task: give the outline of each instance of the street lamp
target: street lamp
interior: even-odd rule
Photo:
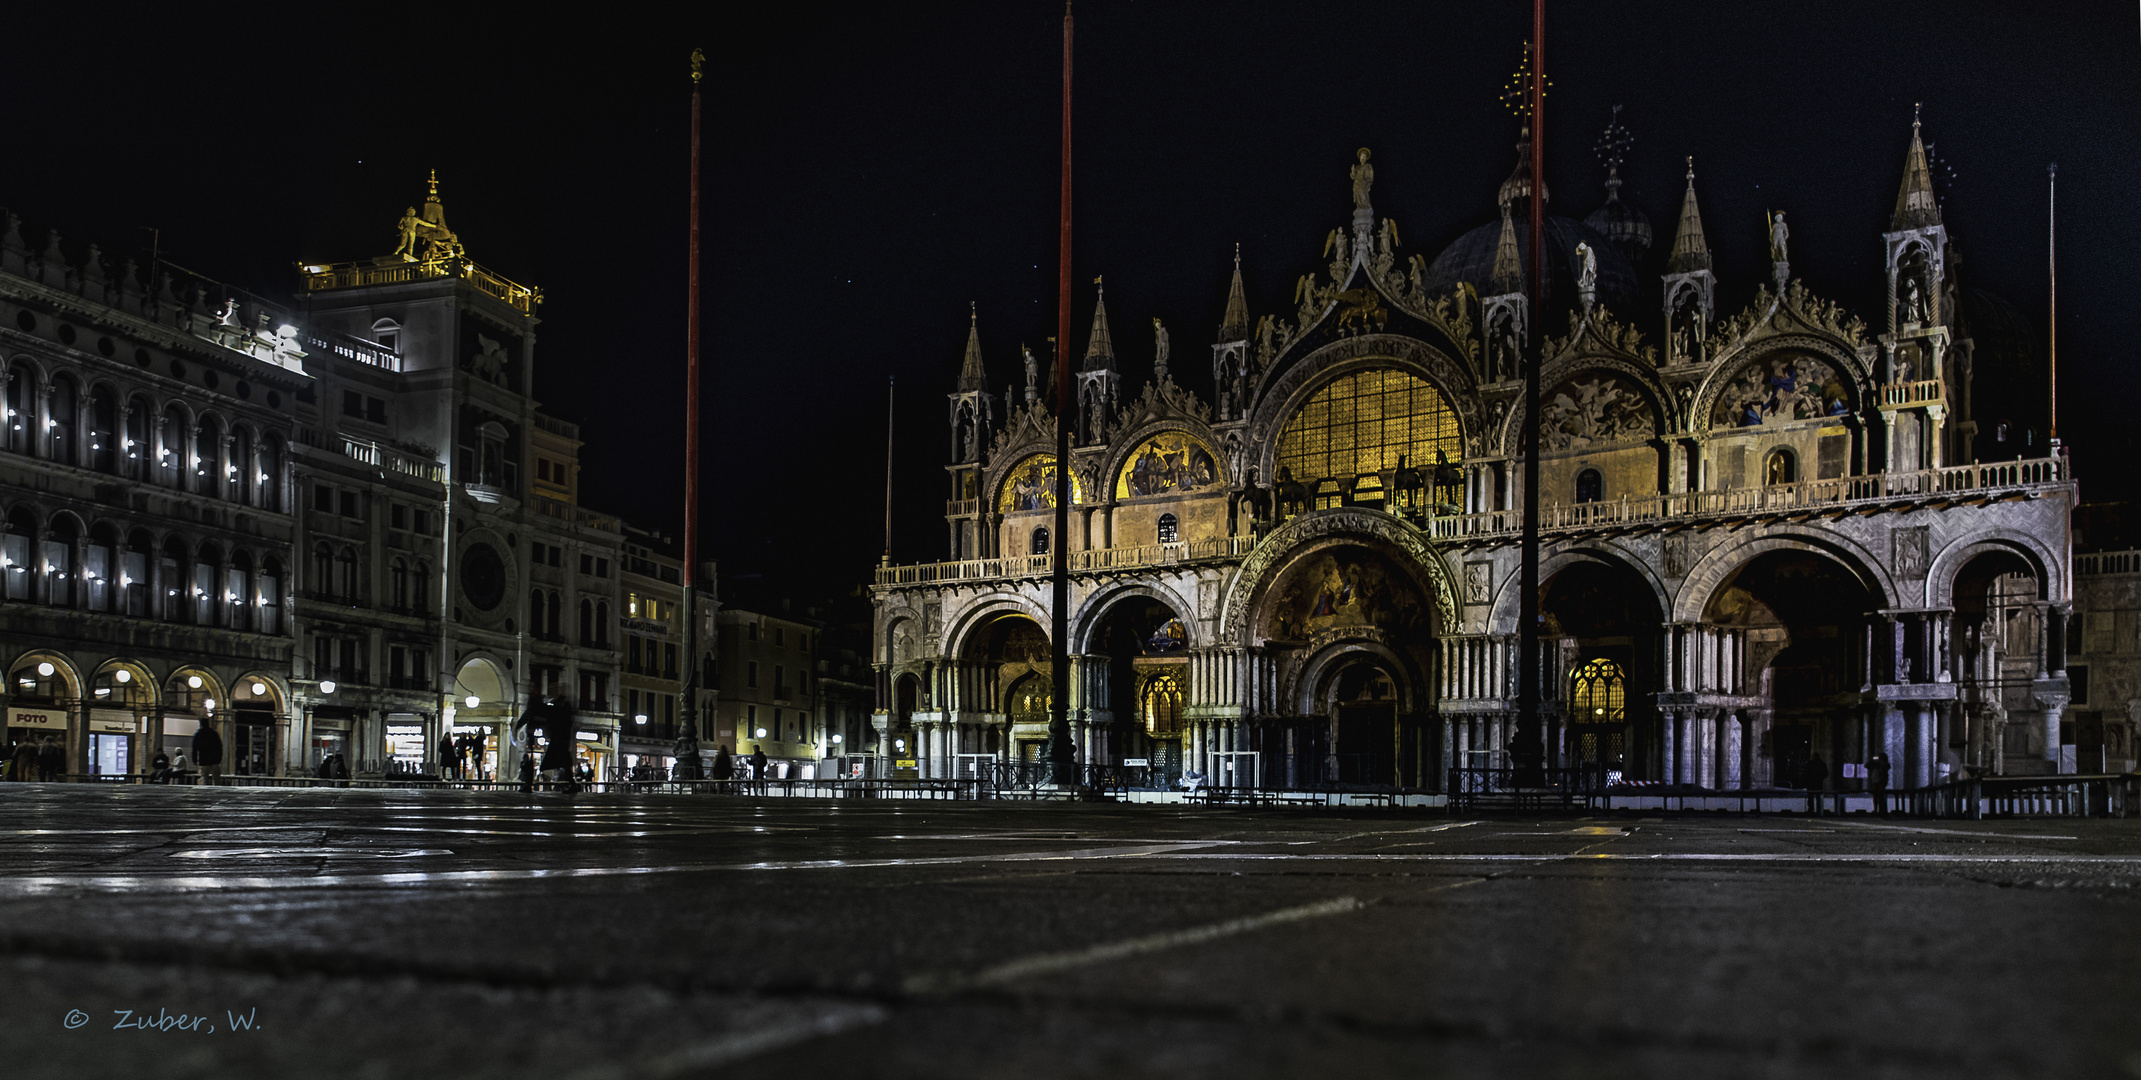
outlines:
[[[465,697],[463,701],[464,706],[468,709],[473,710],[479,707],[480,703],[480,699],[478,695],[470,694]]]
[[[327,680],[320,680],[318,684],[319,691],[324,695],[330,695],[335,692],[337,685],[334,680],[329,679]]]

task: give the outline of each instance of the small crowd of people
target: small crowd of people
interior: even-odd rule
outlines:
[[[25,739],[13,746],[6,763],[6,779],[12,782],[52,781],[61,779],[65,774],[66,757],[64,749],[53,735],[46,734],[41,740]]]
[[[479,731],[456,736],[450,734],[440,739],[438,760],[443,775],[455,779],[490,780],[487,764],[488,733]]]

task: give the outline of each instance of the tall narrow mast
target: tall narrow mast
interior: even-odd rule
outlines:
[[[688,767],[691,778],[697,777],[696,742],[699,705],[697,631],[699,616],[696,601],[699,501],[698,495],[700,400],[699,328],[700,320],[700,162],[701,90],[703,51],[694,48],[690,58],[692,83],[690,129],[686,355],[687,379],[685,402],[685,494],[682,571],[684,656],[686,667],[683,739],[689,742],[694,759]],[[686,767],[680,752],[678,767]]]
[[[1544,0],[1534,0],[1528,104],[1530,136],[1529,234],[1528,238],[1531,346],[1525,367],[1524,418],[1521,432],[1523,512],[1519,581],[1518,725],[1509,750],[1512,767],[1528,772],[1537,768],[1542,753],[1540,721],[1539,568],[1540,551],[1538,442],[1545,285],[1543,183]]]
[[[2056,294],[2056,162],[2048,165],[2048,191],[2050,218],[2048,222],[2048,260],[2051,287],[2049,327],[2049,392],[2050,396],[2049,435],[2052,456],[2057,456],[2059,443],[2057,420],[2057,371],[2056,326],[2057,311]]]
[[[884,547],[881,565],[890,566],[890,548],[892,540],[892,494],[896,375],[888,375],[887,411],[884,534]]]
[[[1059,226],[1059,304],[1055,356],[1056,380],[1055,422],[1057,427],[1055,517],[1049,547],[1052,558],[1051,696],[1048,749],[1052,783],[1060,785],[1074,784],[1077,778],[1067,710],[1070,686],[1068,628],[1069,586],[1067,551],[1069,544],[1069,510],[1073,492],[1070,455],[1070,426],[1075,407],[1068,368],[1071,289],[1071,131],[1073,18],[1068,0],[1063,23],[1060,222]]]

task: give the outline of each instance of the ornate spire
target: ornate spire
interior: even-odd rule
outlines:
[[[1694,174],[1690,155],[1687,168],[1687,187],[1674,242],[1667,269],[1669,273],[1689,273],[1711,269],[1712,262],[1704,234],[1694,187]]]
[[[1240,246],[1237,242],[1234,260],[1234,267],[1230,290],[1219,334],[1219,342],[1223,343],[1246,340],[1249,335],[1249,326],[1240,261]]]
[[[1498,203],[1507,211],[1517,200],[1531,197],[1533,190],[1533,179],[1530,172],[1531,144],[1531,131],[1528,123],[1520,130],[1520,137],[1517,147],[1517,165],[1509,177],[1500,187],[1498,193]],[[1538,185],[1541,198],[1550,202],[1550,189],[1542,183]]]
[[[1522,293],[1524,289],[1524,275],[1518,247],[1517,236],[1510,203],[1505,202],[1501,209],[1501,228],[1489,284],[1491,295]]]
[[[1633,260],[1640,260],[1652,245],[1654,234],[1650,221],[1642,211],[1621,200],[1620,191],[1623,184],[1618,171],[1633,140],[1627,129],[1619,123],[1620,104],[1612,107],[1612,118],[1594,147],[1598,159],[1607,170],[1605,203],[1585,218],[1585,224],[1597,231]]]
[[[959,391],[977,391],[984,388],[985,372],[978,337],[978,306],[970,301],[970,332],[966,347],[962,369],[958,382]]]
[[[1104,286],[1100,277],[1096,277],[1095,281],[1098,298],[1087,351],[1084,356],[1083,371],[1115,370],[1115,356],[1105,310]]]
[[[1913,134],[1907,153],[1903,177],[1890,231],[1901,231],[1940,225],[1941,221],[1937,199],[1934,192],[1925,148],[1920,136],[1921,122],[1914,104]]]

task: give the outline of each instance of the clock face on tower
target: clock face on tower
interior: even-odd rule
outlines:
[[[504,598],[506,581],[506,569],[499,553],[488,543],[479,541],[472,544],[464,551],[460,578],[463,595],[474,606],[485,611],[496,609]]]

